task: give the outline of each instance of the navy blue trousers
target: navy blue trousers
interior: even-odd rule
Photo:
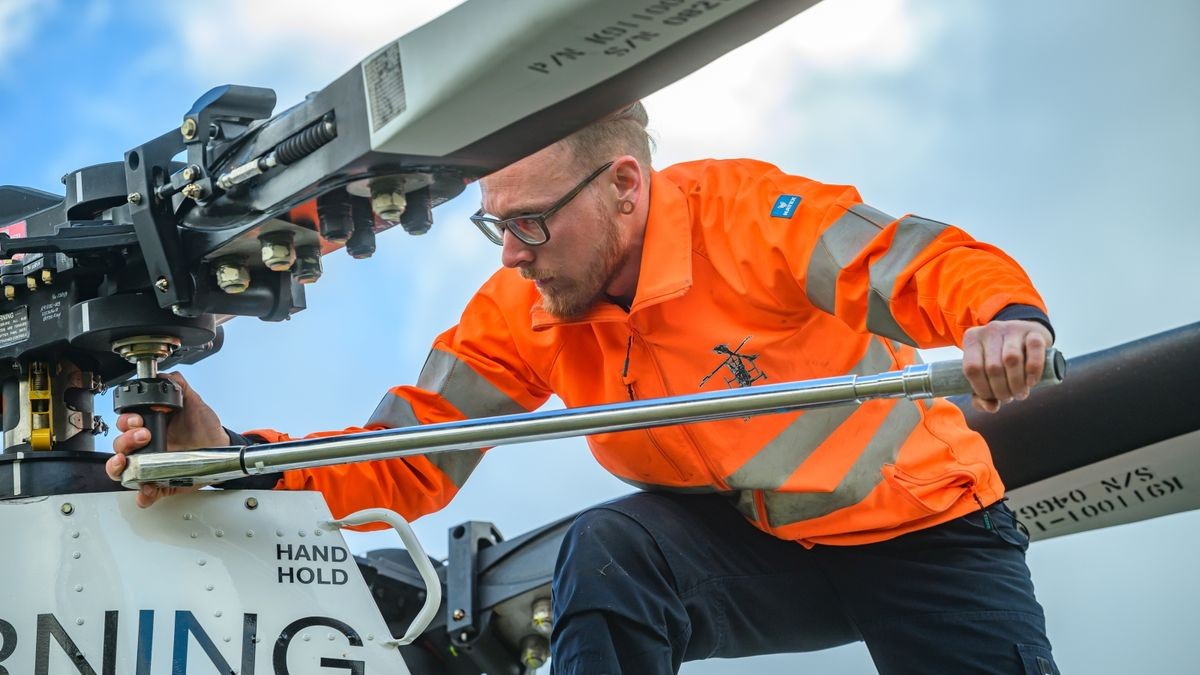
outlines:
[[[552,666],[557,675],[667,674],[677,672],[683,661],[817,650],[864,640],[880,673],[956,673],[1058,675],[1024,555],[1028,540],[1003,502],[939,526],[870,545],[805,547],[759,532],[721,496],[637,493],[583,512],[569,530],[560,551],[553,588]]]

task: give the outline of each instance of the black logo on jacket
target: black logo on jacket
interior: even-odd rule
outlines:
[[[713,352],[725,356],[724,361],[700,381],[699,387],[703,387],[709,379],[726,369],[729,371],[729,375],[723,377],[728,388],[747,387],[759,380],[767,379],[767,374],[757,367],[755,362],[759,354],[744,354],[739,351],[753,336],[748,336],[735,348],[731,349],[725,344],[718,344],[713,348]]]

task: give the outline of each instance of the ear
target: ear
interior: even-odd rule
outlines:
[[[625,155],[615,159],[612,168],[617,200],[629,199],[636,204],[645,181],[640,163],[637,159],[629,155]]]

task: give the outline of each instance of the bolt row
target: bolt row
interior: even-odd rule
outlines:
[[[26,287],[30,292],[36,291],[39,287],[39,280],[41,285],[47,286],[52,285],[54,278],[52,270],[48,269],[42,269],[39,273],[30,275],[25,277]],[[3,290],[4,298],[10,301],[15,299],[17,294],[17,286],[10,284],[3,284]],[[12,261],[4,261],[4,264],[8,264]]]
[[[294,247],[292,233],[284,231],[267,234],[260,237],[262,260],[263,264],[270,270],[279,272],[290,271],[298,282],[304,284],[312,283],[318,280],[323,272],[319,247],[313,245]],[[230,294],[237,294],[246,291],[250,284],[250,269],[241,258],[227,257],[218,260],[215,265],[215,274],[218,287],[223,291]]]

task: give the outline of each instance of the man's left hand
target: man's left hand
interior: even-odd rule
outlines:
[[[1037,321],[1008,320],[991,322],[985,325],[968,329],[964,334],[963,347],[963,372],[973,388],[972,405],[975,409],[986,412],[996,412],[1002,404],[1017,400],[1024,400],[1042,375],[1046,349],[1052,344],[1052,336],[1047,327]]]

